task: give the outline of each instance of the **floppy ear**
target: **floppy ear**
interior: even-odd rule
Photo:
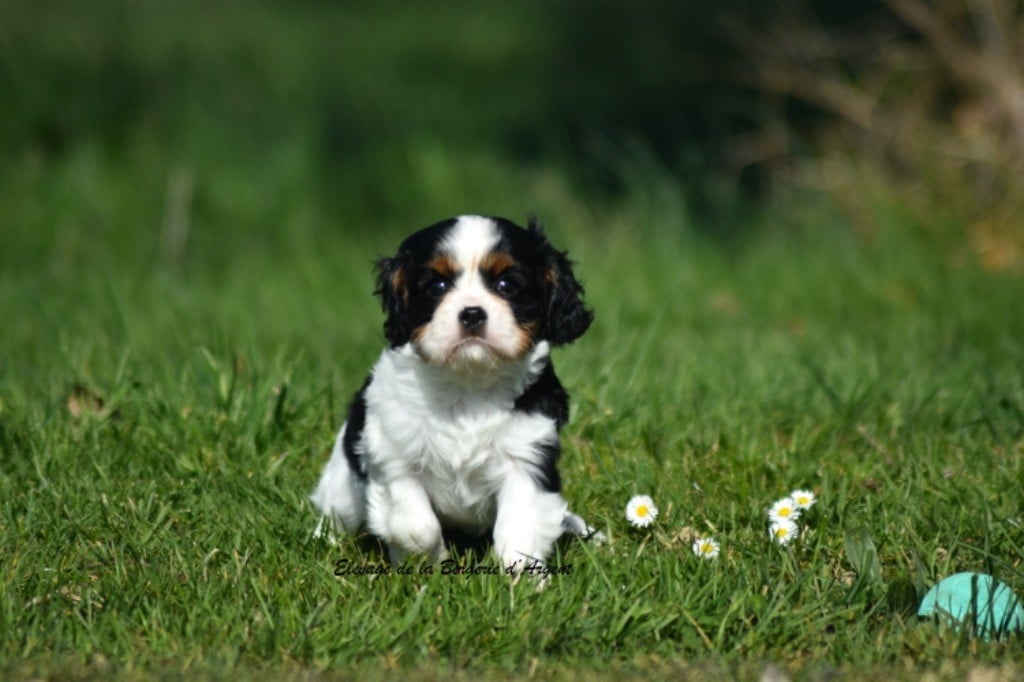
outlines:
[[[594,317],[593,312],[585,307],[583,299],[584,291],[582,284],[576,279],[572,270],[572,262],[565,253],[557,250],[548,242],[535,218],[530,218],[529,229],[539,240],[539,245],[543,276],[547,289],[547,302],[543,338],[553,345],[558,345],[570,343],[580,337],[589,327]]]
[[[377,285],[374,293],[380,297],[382,309],[385,314],[384,335],[392,347],[398,347],[409,341],[412,331],[408,313],[410,290],[409,292],[408,271],[400,254],[392,258],[380,258],[375,265],[377,273]]]

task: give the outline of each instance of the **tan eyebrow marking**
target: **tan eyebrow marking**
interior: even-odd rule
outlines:
[[[481,272],[489,274],[496,277],[506,270],[516,267],[517,263],[511,256],[506,253],[500,252],[492,252],[482,258],[479,267]]]
[[[447,255],[437,255],[427,263],[428,267],[442,277],[449,279],[454,279],[459,271],[458,265],[453,258]]]

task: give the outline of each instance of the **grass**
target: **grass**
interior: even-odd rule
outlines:
[[[765,660],[803,672],[825,669],[899,674],[1007,662],[1020,654],[1020,641],[984,643],[942,632],[907,611],[936,579],[964,569],[992,572],[1020,591],[1022,452],[1021,322],[1011,280],[915,256],[910,244],[863,244],[847,235],[766,236],[729,250],[681,231],[682,239],[606,225],[598,231],[570,219],[552,232],[575,253],[598,319],[592,332],[556,358],[574,398],[574,417],[565,435],[564,476],[571,505],[611,534],[607,546],[565,545],[556,564],[567,568],[540,593],[500,576],[334,576],[338,559],[375,566],[382,558],[372,543],[353,540],[334,548],[308,538],[315,518],[306,501],[348,398],[379,349],[379,316],[370,295],[369,247],[342,250],[311,242],[304,254],[251,254],[215,276],[186,281],[160,268],[143,277],[114,267],[89,279],[27,273],[6,282],[5,356],[0,409],[3,581],[0,652],[13,673],[71,675],[179,673],[296,675],[317,671],[411,669],[430,675],[528,673],[560,677],[578,669],[604,674],[753,674]],[[813,487],[821,499],[810,517],[811,534],[786,551],[766,542],[764,510],[794,487]],[[621,513],[630,494],[651,493],[663,511],[652,530],[631,529]],[[877,546],[880,575],[858,575],[844,546],[859,533]],[[687,527],[713,534],[724,546],[718,561],[699,562],[678,534]],[[493,562],[489,556],[469,555],[468,565]],[[334,278],[339,261],[354,272]]]
[[[374,120],[420,78],[397,45],[421,34],[382,11],[371,34],[344,29],[390,79],[382,99],[334,114],[379,142],[357,151],[320,148],[326,133],[314,117],[332,88],[317,54],[296,46],[339,23],[308,8],[289,21],[267,3],[237,37],[215,40],[208,26],[178,46],[183,27],[167,16],[167,34],[125,31],[116,41],[101,29],[105,18],[62,8],[41,35],[15,20],[0,22],[1,77],[11,79],[20,45],[39,73],[34,96],[0,113],[0,133],[9,153],[0,164],[0,354],[0,669],[6,677],[384,677],[396,672],[431,678],[496,679],[504,676],[709,679],[758,677],[768,663],[810,680],[840,672],[857,679],[956,678],[980,667],[1020,676],[1022,637],[990,643],[943,630],[912,615],[925,590],[941,577],[967,569],[994,574],[1024,595],[1024,320],[1019,313],[1020,276],[988,272],[891,206],[861,206],[879,228],[869,236],[818,197],[696,216],[677,178],[635,146],[607,153],[614,190],[586,183],[579,159],[561,149],[539,159],[492,135],[483,115],[457,145],[448,142],[473,109],[459,106],[438,133],[430,98],[418,124],[390,135],[391,119]],[[351,396],[382,347],[381,316],[372,291],[371,262],[414,228],[462,211],[487,211],[522,220],[530,209],[540,213],[554,241],[575,257],[598,321],[576,345],[556,351],[556,365],[574,400],[562,470],[570,506],[611,536],[606,546],[566,543],[554,563],[568,574],[553,576],[543,592],[500,576],[402,575],[334,575],[338,560],[377,567],[382,557],[374,542],[354,537],[335,548],[310,538],[315,519],[307,500]],[[767,542],[765,512],[773,500],[801,486],[819,494],[804,537],[788,549]],[[622,509],[635,493],[652,494],[662,513],[647,531],[629,528]],[[498,42],[458,44],[458,50],[529,49],[521,15]],[[243,58],[280,19],[282,43],[263,70]],[[698,561],[685,540],[686,528],[712,534],[723,546],[717,561]],[[57,73],[76,65],[66,109],[52,108]],[[464,57],[441,52],[455,98],[460,91]],[[113,64],[130,84],[163,83],[119,92],[102,77]],[[250,121],[251,105],[287,86],[295,89]],[[106,61],[79,60],[75,50],[98,41]],[[489,565],[491,555],[465,552],[463,566]],[[531,114],[489,103],[518,121]],[[111,102],[125,104],[110,121],[102,114]]]

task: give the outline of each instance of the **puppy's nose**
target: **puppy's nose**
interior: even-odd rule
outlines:
[[[487,319],[486,311],[482,307],[476,306],[471,306],[461,310],[458,316],[459,321],[467,331],[473,332],[479,330],[485,323]]]

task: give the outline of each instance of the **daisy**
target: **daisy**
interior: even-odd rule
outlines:
[[[813,492],[805,490],[796,490],[791,493],[789,497],[798,509],[803,510],[808,509],[815,504],[816,498]]]
[[[650,496],[644,495],[638,495],[631,498],[627,504],[625,512],[626,518],[636,527],[645,527],[653,523],[658,514],[658,510]]]
[[[786,545],[798,537],[799,530],[795,522],[789,519],[785,520],[774,521],[771,525],[769,532],[771,538],[777,543],[781,545]]]
[[[694,541],[692,547],[694,554],[706,560],[711,560],[717,557],[720,551],[720,544],[708,536],[707,538],[699,538]]]
[[[794,521],[799,518],[801,509],[791,497],[787,497],[776,501],[770,509],[768,513],[769,518],[772,523],[776,523],[784,521]]]

